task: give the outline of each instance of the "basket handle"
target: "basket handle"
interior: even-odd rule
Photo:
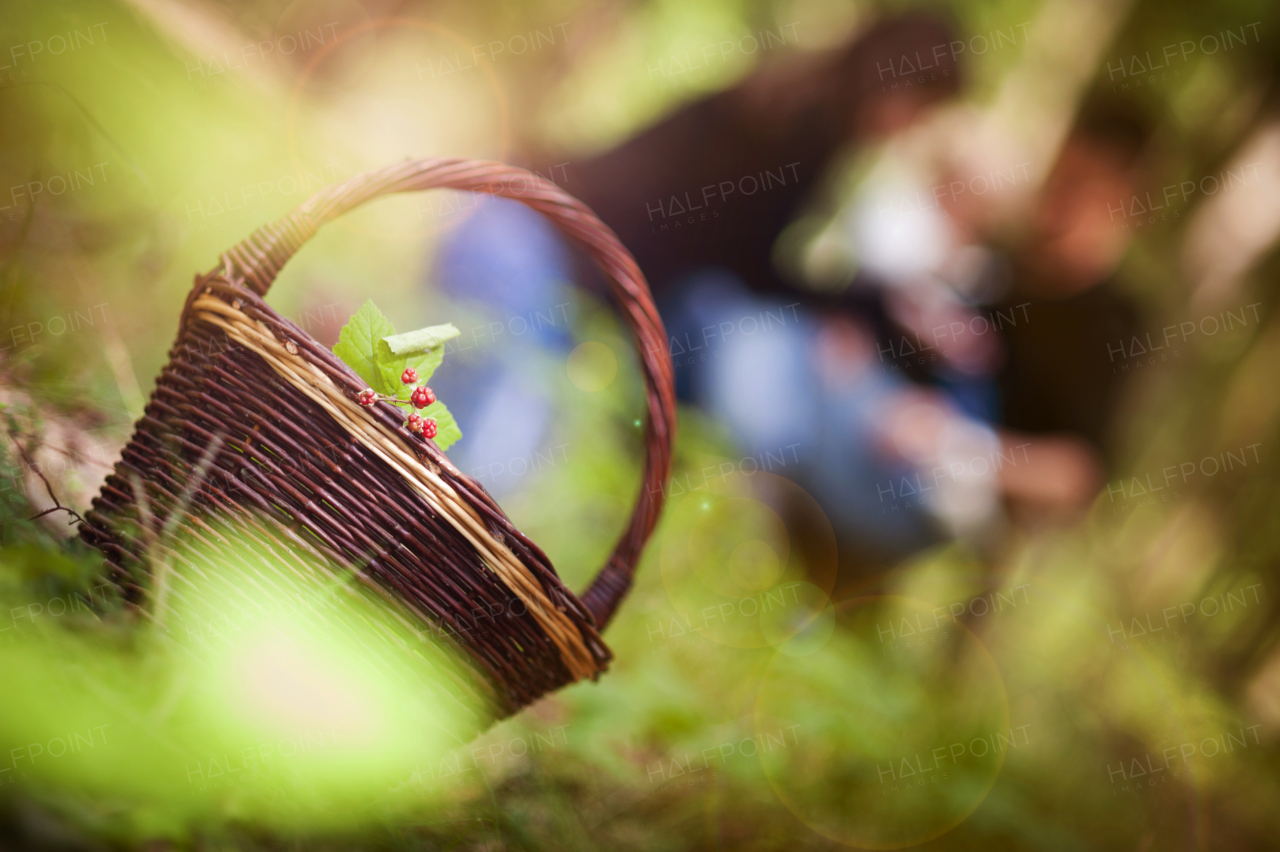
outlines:
[[[326,188],[276,222],[260,228],[222,256],[221,270],[230,281],[241,283],[263,297],[286,262],[324,224],[367,201],[393,193],[439,188],[481,192],[517,200],[546,215],[557,227],[581,247],[606,272],[612,293],[635,337],[645,384],[648,412],[645,428],[645,459],[640,490],[630,522],[606,562],[580,598],[602,630],[630,588],[636,564],[660,514],[671,467],[676,425],[676,407],[673,372],[665,331],[645,279],[636,262],[609,227],[578,200],[554,184],[523,169],[495,162],[448,158],[410,160],[358,176]]]

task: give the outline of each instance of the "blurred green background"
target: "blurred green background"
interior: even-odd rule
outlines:
[[[1127,396],[1117,483],[1241,447],[1258,446],[1257,463],[1185,483],[1175,500],[1130,501],[1122,512],[1103,489],[1085,518],[1064,527],[1019,527],[995,553],[949,543],[920,553],[872,581],[836,584],[835,546],[773,514],[765,492],[797,487],[770,473],[706,477],[702,470],[741,463],[720,427],[692,411],[682,412],[677,481],[669,506],[624,609],[605,635],[617,658],[607,675],[545,699],[450,757],[417,756],[408,664],[388,662],[386,694],[352,680],[347,686],[399,728],[361,756],[357,739],[239,788],[182,774],[198,760],[279,734],[227,732],[211,670],[148,636],[122,634],[117,619],[54,613],[51,600],[93,588],[93,561],[59,546],[66,519],[22,520],[53,505],[14,444],[35,448],[62,502],[83,510],[127,436],[164,361],[192,278],[243,236],[331,182],[409,156],[452,155],[499,159],[530,148],[586,157],[696,96],[730,86],[766,58],[734,54],[698,73],[670,74],[670,59],[725,39],[795,24],[797,52],[828,48],[883,11],[907,8],[858,0],[424,3],[381,0],[50,2],[8,0],[0,26],[0,395],[5,410],[3,585],[0,651],[0,785],[6,846],[74,847],[541,849],[614,848],[1265,849],[1280,835],[1280,666],[1276,619],[1280,327],[1274,319],[1277,151],[1275,7],[1265,2],[952,2],[944,6],[967,36],[1028,23],[1028,39],[972,58],[961,109],[1048,150],[1086,85],[1116,82],[1107,63],[1258,21],[1259,37],[1232,51],[1192,54],[1171,76],[1132,90],[1156,119],[1153,187],[1219,171],[1234,161],[1263,162],[1262,196],[1230,208],[1194,198],[1177,222],[1137,234],[1120,277],[1152,330],[1231,305],[1260,303],[1259,321],[1229,340],[1196,339],[1179,362],[1134,378]],[[605,306],[575,295],[573,337],[609,346],[620,365],[613,381],[573,382],[562,361],[536,365],[555,397],[554,462],[517,479],[500,501],[517,526],[543,547],[571,588],[580,589],[612,548],[638,483],[641,393],[628,338]],[[401,329],[470,318],[423,296],[424,268],[457,200],[386,199],[326,228],[284,271],[269,301],[327,343],[353,309],[371,295]],[[29,745],[103,725],[97,744],[57,758],[33,756]],[[262,47],[303,31],[330,33],[334,40],[285,60]],[[537,50],[502,56],[493,46],[538,31]],[[745,555],[762,547],[775,557],[765,576]]]

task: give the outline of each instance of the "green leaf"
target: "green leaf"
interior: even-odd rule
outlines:
[[[444,353],[444,343],[460,334],[459,330],[450,323],[425,328],[404,334],[385,337],[377,341],[376,358],[382,380],[391,389],[383,392],[396,395],[400,399],[408,399],[412,391],[412,386],[406,386],[399,379],[406,368],[413,367],[418,373],[418,382],[425,384],[442,362]]]
[[[450,323],[439,325],[431,326],[403,334],[388,336],[383,338],[391,353],[398,356],[403,356],[435,349],[447,341],[460,335],[460,330]]]
[[[377,392],[408,402],[414,386],[402,384],[400,377],[406,368],[412,367],[419,373],[419,383],[425,383],[444,360],[444,343],[461,333],[451,323],[429,327],[397,336],[394,327],[370,299],[351,318],[341,331],[333,352],[358,374]],[[437,424],[436,444],[445,451],[463,436],[453,416],[442,402],[437,401],[422,411],[421,416],[434,418]]]
[[[437,401],[421,411],[423,418],[432,417],[437,421],[437,436],[433,439],[442,451],[448,450],[450,446],[462,437],[462,433],[453,416],[441,401]]]
[[[386,394],[398,393],[398,376],[394,377],[396,385],[389,385],[385,382],[383,372],[379,367],[377,344],[381,339],[395,334],[394,326],[381,312],[372,301],[368,299],[340,331],[339,341],[334,347],[334,353],[350,367],[376,391]]]
[[[384,339],[379,341],[377,347],[377,361],[382,380],[388,387],[386,393],[394,395],[403,400],[408,400],[414,385],[404,385],[399,378],[406,368],[413,367],[419,374],[418,383],[425,383],[442,362],[444,353],[442,346],[430,351],[403,356],[393,355]]]

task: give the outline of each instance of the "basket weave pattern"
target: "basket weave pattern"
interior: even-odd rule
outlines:
[[[413,613],[454,650],[474,682],[463,689],[482,695],[496,719],[569,682],[598,675],[612,658],[599,633],[630,586],[632,572],[658,515],[669,469],[675,410],[671,368],[662,327],[639,269],[611,232],[588,209],[547,181],[505,165],[459,160],[410,161],[328,188],[275,224],[261,229],[224,255],[218,267],[195,281],[168,364],[121,460],[96,499],[80,535],[106,553],[114,579],[131,602],[142,603],[148,594],[149,555],[158,544],[148,530],[165,525],[210,549],[225,545],[223,521],[233,519],[274,556],[355,571],[358,578]],[[649,409],[645,467],[635,513],[604,568],[580,600],[564,586],[543,552],[516,528],[479,484],[456,469],[434,443],[403,428],[403,412],[386,402],[365,409],[354,401],[364,382],[326,348],[267,306],[262,298],[285,262],[325,221],[384,193],[448,186],[514,197],[545,213],[601,265],[637,341]],[[476,612],[490,614],[484,627],[477,625]]]

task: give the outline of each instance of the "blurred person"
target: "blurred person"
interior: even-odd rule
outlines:
[[[1114,284],[1118,267],[1141,222],[1117,213],[1137,195],[1141,160],[1150,132],[1145,120],[1134,106],[1117,102],[1087,101],[1045,185],[1033,217],[1033,232],[1010,251],[1012,270],[1009,292],[1001,302],[1028,302],[1032,322],[1001,331],[1007,355],[997,375],[1002,403],[1001,420],[1007,427],[1032,433],[1067,432],[1078,436],[1105,455],[1110,453],[1109,427],[1116,411],[1118,391],[1127,371],[1118,369],[1115,357],[1116,344],[1131,334],[1137,314],[1132,303]]]
[[[534,153],[531,163],[569,160],[562,185],[592,208],[633,253],[652,288],[668,328],[681,399],[701,406],[723,424],[744,453],[786,458],[775,472],[794,478],[815,495],[842,536],[876,557],[900,555],[940,537],[934,523],[918,508],[885,513],[877,503],[876,486],[908,467],[887,452],[882,413],[902,387],[866,369],[868,346],[855,315],[833,314],[818,300],[792,288],[773,262],[777,240],[819,188],[834,159],[852,146],[882,140],[922,117],[929,107],[959,92],[960,78],[952,27],[935,17],[914,13],[881,19],[842,49],[762,69],[730,89],[690,103],[617,147],[585,161]],[[496,321],[555,303],[574,266],[550,225],[517,202],[487,199],[444,242],[432,275],[453,298],[475,302]],[[541,412],[544,425],[549,403],[524,400],[520,418],[484,417],[488,403],[478,398],[475,413],[492,426],[471,431],[476,464],[486,454],[499,461],[538,432],[528,412]],[[514,353],[482,383],[505,412],[513,408],[497,389],[511,385],[529,396],[531,383],[518,380],[524,359]],[[952,444],[989,446],[988,433],[964,423],[943,428]],[[947,498],[964,514],[974,502],[957,481]],[[536,341],[544,350],[568,347],[567,337]],[[450,377],[475,388],[482,385],[456,370]],[[601,293],[600,281],[587,274],[586,284]],[[748,333],[750,321],[768,328]]]
[[[929,285],[900,288],[886,296],[887,313],[914,338],[937,341],[938,355],[912,377],[941,390],[950,404],[997,429],[1002,445],[1023,447],[1014,464],[1001,465],[998,484],[1017,512],[1040,517],[1070,516],[1088,504],[1102,485],[1119,391],[1130,366],[1114,358],[1132,332],[1136,312],[1131,303],[1111,282],[1140,222],[1116,213],[1137,194],[1141,160],[1150,132],[1141,112],[1133,105],[1095,94],[1086,99],[1043,186],[1034,201],[1024,230],[1013,243],[996,247],[968,297]],[[972,209],[951,205],[952,220],[975,241],[987,239],[982,222]],[[934,331],[954,324],[961,331],[940,336]]]
[[[730,89],[693,102],[609,151],[569,166],[565,188],[586,203],[616,233],[636,258],[660,302],[694,270],[710,267],[729,272],[754,293],[791,292],[772,259],[780,233],[793,222],[829,170],[834,157],[853,146],[878,142],[918,120],[929,107],[956,94],[961,86],[958,56],[953,54],[954,31],[946,22],[919,12],[880,20],[842,49],[764,68]]]

